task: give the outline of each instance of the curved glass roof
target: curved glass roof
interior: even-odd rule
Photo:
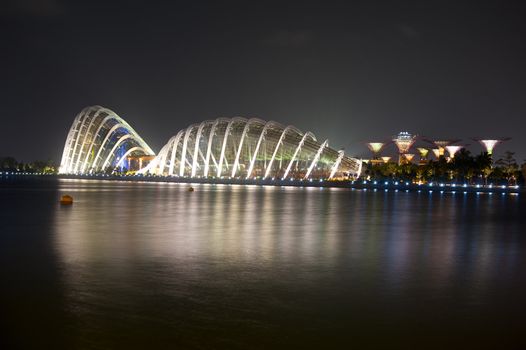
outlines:
[[[76,117],[69,131],[64,148],[59,173],[78,174],[98,172],[121,167],[128,156],[156,155],[151,149],[129,124],[111,110],[100,106],[90,106],[82,110]]]
[[[190,125],[173,136],[149,165],[139,172],[166,176],[234,178],[249,179],[255,178],[308,179],[326,179],[358,175],[361,169],[359,160],[345,156],[344,152],[335,150],[328,146],[328,141],[319,142],[311,132],[303,132],[293,126],[285,126],[273,121],[266,121],[256,118],[248,119],[236,117],[236,118],[221,118]]]

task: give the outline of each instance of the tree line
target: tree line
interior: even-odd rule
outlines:
[[[405,163],[407,164],[399,164],[392,162],[376,164],[370,162],[366,165],[364,175],[372,180],[383,180],[390,179],[403,181],[420,182],[456,182],[461,183],[486,185],[490,184],[499,185],[511,185],[524,184],[526,176],[526,163],[519,165],[514,156],[514,152],[506,151],[503,157],[495,161],[492,158],[486,151],[474,157],[467,149],[461,149],[454,158],[448,161],[443,155],[436,160],[431,160],[423,164]]]
[[[484,152],[474,156],[467,149],[461,149],[450,162],[443,156],[420,165],[413,163],[398,164],[394,162],[375,164],[370,162],[364,166],[363,177],[373,180],[394,180],[416,182],[452,182],[487,185],[489,184],[500,185],[508,184],[509,185],[524,184],[526,177],[526,163],[519,165],[514,156],[514,152],[506,151],[503,157],[494,161],[488,153]],[[17,172],[55,174],[58,172],[58,166],[50,160],[46,161],[37,160],[25,163],[17,161],[14,157],[0,157],[0,172]],[[115,169],[107,169],[108,174]]]
[[[8,157],[0,157],[0,172],[11,172],[30,173],[34,173],[57,174],[58,168],[51,160],[45,161],[38,160],[26,163],[18,161],[13,157],[6,156]]]

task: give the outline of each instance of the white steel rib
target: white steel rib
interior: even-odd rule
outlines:
[[[198,153],[200,144],[199,144],[201,136],[203,129],[207,124],[211,122],[212,121],[205,121],[200,124],[200,125],[198,129],[195,141],[194,151],[193,154],[193,159],[191,173],[191,177],[195,177],[198,165]]]
[[[175,165],[175,159],[178,146],[179,143],[182,136],[184,132],[182,129],[181,131],[179,131],[175,137],[175,140],[173,141],[171,157],[169,169],[169,175],[172,176],[173,176],[173,172]]]
[[[233,165],[231,177],[234,178],[236,173],[239,166],[239,159],[243,146],[244,140],[247,134],[251,124],[252,124],[257,122],[265,124],[260,119],[254,118],[250,118],[252,119],[249,119],[243,130],[239,144],[239,146],[236,153],[236,157]]]
[[[258,154],[261,143],[269,127],[275,124],[277,124],[271,121],[267,122],[262,130],[255,149],[251,160],[250,163],[246,178],[249,179],[251,176],[256,158]]]
[[[304,177],[304,179],[308,179],[308,178],[314,167],[315,167],[319,160],[322,152],[325,147],[328,146],[328,140],[325,140],[318,150],[307,172]]]
[[[217,118],[212,125],[209,135],[207,147],[207,151],[205,160],[204,177],[208,177],[209,167],[209,162],[211,155],[212,148],[213,138],[215,135],[215,131],[219,122],[223,120],[222,118]],[[217,162],[215,165],[216,165],[217,168]]]
[[[332,179],[337,171],[340,164],[344,156],[344,152],[345,151],[342,150],[338,151],[338,153],[339,155],[331,170],[331,172],[329,176],[329,179]]]
[[[184,176],[185,166],[186,162],[186,158],[187,146],[188,140],[191,134],[192,129],[197,125],[193,124],[186,129],[185,136],[183,141],[183,145],[181,159],[179,174],[179,176]]]
[[[263,178],[264,179],[268,177],[271,170],[272,170],[272,166],[275,158],[277,154],[278,150],[282,144],[287,132],[292,129],[301,134],[299,130],[294,127],[289,125],[283,131],[277,143],[271,158],[266,168],[265,174]]]
[[[81,148],[78,155],[77,160],[75,163],[75,167],[73,171],[75,173],[77,173],[79,169],[78,169],[80,164],[79,159],[80,161],[82,154],[82,150],[85,148],[86,142],[87,137],[88,139],[89,133],[94,122],[102,111],[101,109],[95,111],[94,115],[91,120],[88,126],[84,135],[82,143]],[[90,154],[86,152],[88,156]],[[83,169],[82,172],[84,171]]]
[[[217,172],[217,177],[221,178],[222,172],[222,167],[223,161],[225,157],[225,149],[227,145],[228,135],[229,137],[232,126],[235,122],[242,122],[247,120],[244,118],[240,118],[236,117],[231,119],[227,125],[224,136],[221,151],[218,169]]]
[[[303,136],[300,142],[296,148],[292,158],[289,163],[286,169],[283,179],[286,179],[297,156],[307,137],[311,137],[315,142],[316,140],[315,135],[310,132],[306,132]]]

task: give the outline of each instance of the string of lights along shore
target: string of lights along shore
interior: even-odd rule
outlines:
[[[460,143],[462,139],[431,139],[421,136],[412,134],[407,131],[402,131],[389,140],[366,142],[367,146],[371,152],[372,158],[363,161],[374,164],[389,163],[393,157],[382,155],[382,151],[385,151],[387,145],[392,143],[396,146],[396,150],[398,154],[398,165],[413,163],[416,161],[415,154],[410,152],[414,148],[419,156],[417,163],[421,165],[426,164],[433,159],[428,155],[433,154],[436,160],[443,156],[448,162],[453,160],[458,152],[462,149],[466,148],[471,145],[467,143]],[[492,156],[496,146],[503,142],[510,140],[508,136],[489,139],[481,138],[471,138],[470,140],[477,142],[482,146],[482,152],[486,152],[488,155]]]

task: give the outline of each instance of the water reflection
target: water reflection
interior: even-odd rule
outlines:
[[[72,312],[88,323],[113,312],[125,315],[120,326],[104,324],[97,327],[122,332],[140,324],[144,318],[153,318],[160,329],[170,329],[191,344],[203,329],[222,329],[224,338],[242,342],[234,329],[262,336],[273,332],[292,331],[290,322],[314,328],[327,334],[359,322],[388,331],[397,323],[409,325],[424,311],[438,315],[436,320],[422,321],[422,330],[431,334],[442,319],[458,319],[453,324],[469,321],[476,326],[479,314],[500,317],[502,312],[512,313],[513,306],[494,303],[509,288],[525,291],[524,282],[516,277],[525,272],[522,204],[519,196],[483,196],[455,194],[357,191],[334,189],[210,185],[195,185],[195,192],[187,192],[187,185],[170,184],[61,181],[59,191],[71,193],[77,199],[73,208],[57,207],[53,229],[55,236],[54,246],[60,257],[66,277],[65,287]],[[86,336],[98,329],[87,327]]]

